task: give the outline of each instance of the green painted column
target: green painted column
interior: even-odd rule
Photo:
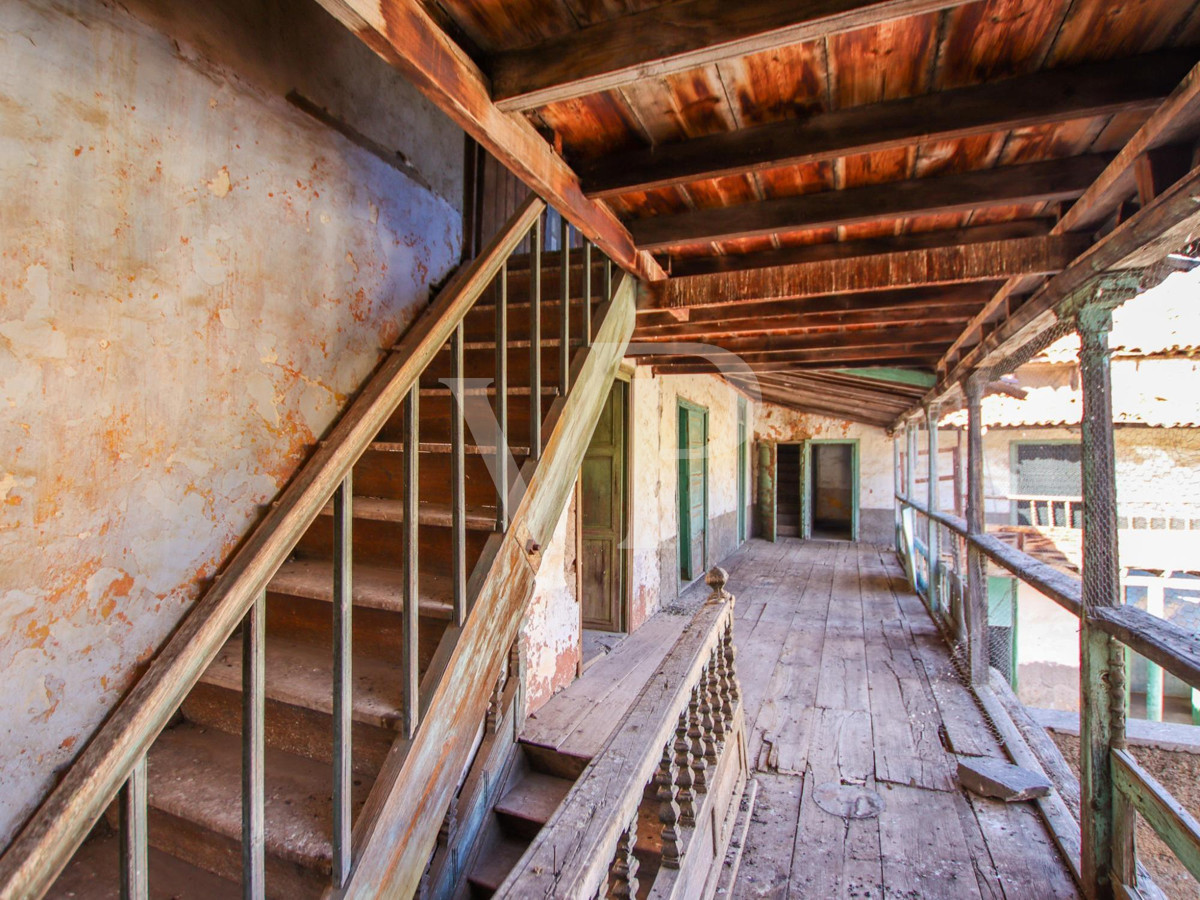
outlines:
[[[989,664],[987,633],[988,598],[985,557],[970,540],[971,536],[984,534],[986,530],[984,490],[982,434],[982,396],[985,378],[982,372],[974,372],[966,379],[964,387],[968,417],[967,512],[968,545],[966,601],[964,605],[964,623],[967,639],[969,674],[973,684],[987,685]]]
[[[927,474],[927,508],[931,513],[939,510],[938,424],[938,403],[934,401],[925,405],[928,459]],[[945,614],[941,607],[941,596],[939,575],[940,567],[940,535],[937,523],[927,516],[927,543],[929,566],[928,600],[931,610],[937,614]]]
[[[1081,871],[1084,894],[1092,900],[1107,900],[1122,893],[1118,883],[1133,883],[1133,827],[1127,807],[1114,794],[1110,765],[1111,750],[1125,747],[1125,658],[1123,646],[1092,625],[1092,610],[1121,604],[1116,506],[1115,452],[1112,423],[1112,393],[1108,334],[1111,329],[1112,309],[1129,295],[1107,291],[1102,280],[1077,313],[1076,324],[1081,340],[1080,358],[1083,410],[1082,422],[1083,554],[1082,598],[1083,612],[1080,625],[1081,829]]]
[[[1160,665],[1147,660],[1147,678],[1146,697],[1147,719],[1153,721],[1162,721],[1164,681],[1163,671]],[[1164,597],[1165,591],[1161,581],[1156,581],[1147,586],[1147,611],[1152,615],[1162,618],[1164,614]]]

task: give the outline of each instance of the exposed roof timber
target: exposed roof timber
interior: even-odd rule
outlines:
[[[937,360],[939,351],[922,345],[904,350],[885,348],[852,352],[853,360],[868,359],[873,363],[911,367],[931,367]],[[753,372],[823,370],[837,364],[828,359],[828,353],[821,353],[812,359],[777,359],[769,362],[757,361],[745,362],[745,370]],[[711,374],[728,375],[711,362],[693,359],[686,362],[668,362],[650,361],[654,374]]]
[[[635,247],[626,228],[605,205],[584,197],[577,176],[525,118],[504,114],[492,103],[487,78],[470,58],[441,29],[418,0],[319,0],[320,4],[391,65],[405,74],[419,90],[544,200],[557,209],[621,267],[650,282],[666,276],[655,260]]]
[[[790,246],[748,254],[729,254],[717,256],[702,256],[668,260],[669,275],[678,277],[875,255],[921,249],[930,249],[1045,235],[1050,233],[1053,222],[1045,218],[1034,218],[994,224],[897,235],[867,239]]]
[[[1083,235],[1016,239],[934,249],[905,251],[872,256],[676,278],[643,287],[638,308],[676,308],[820,296],[906,287],[921,287],[1005,278],[1020,274],[1049,274],[1063,270],[1088,243]]]
[[[879,327],[788,335],[770,334],[744,338],[724,338],[714,341],[713,345],[736,355],[817,350],[825,350],[835,354],[842,350],[870,347],[903,345],[909,343],[948,343],[960,332],[956,325],[925,326],[919,325],[901,328]],[[655,355],[641,352],[634,342],[626,355],[649,358]],[[671,343],[653,343],[669,353]]]
[[[876,410],[852,403],[841,404],[833,400],[822,400],[809,395],[759,386],[758,392],[762,399],[773,404],[795,409],[804,412],[881,427],[885,427],[891,420],[891,414],[884,410]],[[753,391],[754,387],[737,379],[730,379],[735,386],[741,386],[744,390]]]
[[[806,380],[801,377],[795,377],[800,373],[791,373],[792,377],[785,379],[777,378],[771,373],[762,373],[757,376],[760,385],[800,393],[828,402],[860,403],[873,408],[891,410],[894,416],[905,410],[910,402],[909,398],[885,393],[857,392],[840,388],[832,390],[823,382]]]
[[[995,289],[997,282],[980,282],[864,292],[848,294],[751,302],[737,302],[717,305],[666,310],[651,307],[638,310],[637,329],[676,325],[680,323],[717,326],[747,318],[763,321],[791,316],[833,316],[843,313],[913,307],[935,312],[943,308],[982,303]]]
[[[736,354],[742,364],[752,369],[758,364],[778,366],[774,371],[786,370],[790,367],[828,368],[847,362],[869,361],[880,364],[899,365],[926,366],[931,357],[935,358],[945,346],[946,341],[936,341],[916,343],[904,341],[845,348],[781,349],[740,352]],[[656,366],[684,366],[706,362],[695,353],[640,355],[641,362]]]
[[[1133,136],[1089,188],[1052,229],[1053,235],[1092,231],[1097,224],[1111,215],[1118,205],[1138,191],[1137,171],[1146,154],[1168,147],[1182,140],[1193,141],[1200,121],[1200,65],[1193,67],[1166,99]],[[985,323],[994,316],[1007,300],[1022,289],[1022,279],[1013,279],[1002,286],[954,344],[939,365],[942,370],[949,369],[962,349],[978,334]],[[1153,199],[1142,196],[1148,202]]]
[[[505,51],[494,56],[489,63],[496,103],[502,110],[525,110],[614,88],[640,80],[691,70],[700,66],[963,4],[967,0],[815,0],[801,4],[793,0],[756,0],[731,3],[726,0],[684,0],[598,23],[529,48]]]
[[[786,378],[801,378],[809,382],[818,383],[841,389],[876,392],[882,392],[898,398],[910,398],[922,396],[926,389],[916,385],[893,383],[873,382],[837,373],[843,370],[825,369],[791,373],[773,373],[775,377]],[[917,374],[932,377],[932,373],[921,370],[907,369]]]
[[[827,228],[915,216],[936,215],[995,207],[1074,199],[1083,194],[1104,169],[1111,157],[1100,154],[1090,155],[845,189],[824,191],[785,198],[650,217],[631,221],[629,228],[638,247],[656,251],[687,243],[730,240],[809,229]]]
[[[601,157],[578,166],[585,192],[591,197],[607,197],[671,185],[780,167],[821,161],[911,145],[1156,107],[1194,63],[1194,54],[1175,51],[1123,60],[1036,73],[970,87],[837,110],[812,116]]]
[[[866,367],[868,368],[841,369],[833,370],[835,373],[857,378],[924,387],[932,387],[936,382],[936,377],[933,373],[902,369],[879,367]]]
[[[869,308],[853,311],[756,318],[740,318],[717,322],[683,323],[671,326],[649,326],[637,328],[632,340],[654,342],[682,340],[719,342],[723,339],[763,334],[818,333],[842,329],[881,326],[903,326],[919,324],[956,324],[960,330],[979,309],[981,300],[950,305],[927,307],[912,305],[888,309]]]

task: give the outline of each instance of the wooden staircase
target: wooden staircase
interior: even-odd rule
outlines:
[[[463,624],[455,621],[456,543],[474,591],[489,591],[489,569],[511,565],[503,551],[503,530],[521,527],[520,545],[537,548],[524,534],[545,530],[537,521],[513,521],[522,496],[501,497],[490,472],[497,466],[496,434],[467,435],[461,461],[463,497],[455,496],[454,406],[449,385],[455,374],[455,349],[448,343],[419,377],[418,453],[411,461],[405,435],[412,434],[408,400],[399,406],[352,468],[352,584],[350,809],[354,818],[369,804],[371,822],[355,824],[355,857],[385,830],[396,776],[419,741],[408,730],[424,717],[445,672],[452,668]],[[320,897],[330,889],[335,856],[332,765],[339,754],[334,724],[336,511],[332,501],[311,523],[266,588],[264,706],[265,896],[292,899]],[[243,870],[244,629],[238,629],[220,648],[146,755],[150,897],[240,896]],[[505,466],[508,487],[536,472],[535,450],[556,423],[543,424],[547,409],[565,391],[572,353],[586,345],[580,322],[590,322],[608,273],[598,260],[591,270],[591,298],[583,298],[583,268],[572,266],[568,345],[563,346],[561,309],[558,259],[546,259],[540,316],[529,301],[531,269],[515,257],[462,320],[462,374],[466,380],[497,378],[497,305],[507,308],[506,391],[477,385],[466,393],[467,420],[473,404],[485,404],[506,426],[513,462]],[[50,897],[118,897],[118,822],[115,802],[50,890]],[[505,845],[512,852],[542,824],[572,782],[523,765],[525,774],[495,810]],[[416,616],[406,613],[408,510],[416,499]],[[413,623],[422,709],[411,717],[406,707],[405,647],[411,652]],[[482,868],[472,882],[483,897],[494,878]],[[417,498],[405,491],[411,465],[416,462]],[[455,503],[466,510],[456,535]],[[632,291],[626,316],[632,331]]]

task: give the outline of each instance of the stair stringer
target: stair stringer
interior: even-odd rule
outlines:
[[[519,628],[532,592],[541,556],[569,499],[590,438],[634,329],[636,281],[625,275],[615,289],[612,301],[600,311],[593,345],[576,354],[570,371],[572,390],[553,404],[543,427],[543,451],[539,460],[526,462],[521,472],[527,488],[504,535],[492,536],[472,576],[467,595],[475,600],[466,621],[446,645],[441,677],[422,703],[422,724],[412,741],[398,742],[362,815],[355,837],[356,863],[346,887],[326,892],[326,898],[408,898],[414,895],[436,843],[438,831],[466,767],[500,669]]]

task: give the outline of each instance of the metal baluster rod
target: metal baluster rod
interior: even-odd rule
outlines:
[[[497,530],[503,532],[507,530],[509,513],[508,504],[509,477],[508,468],[508,326],[507,308],[508,302],[508,262],[506,259],[501,266],[496,304],[496,320],[495,324],[496,340],[495,380],[496,392],[495,414],[497,419],[496,452],[497,510]]]
[[[149,900],[148,876],[147,765],[146,756],[142,755],[135,764],[125,784],[120,791],[119,814],[120,895],[123,900]]]
[[[563,217],[560,221],[561,269],[560,294],[560,310],[559,375],[561,396],[566,396],[569,390],[570,346],[570,305],[571,299],[570,280],[570,225]]]
[[[332,698],[333,718],[333,764],[332,881],[337,888],[344,886],[349,876],[352,858],[351,838],[352,768],[352,537],[353,503],[352,474],[348,474],[334,494],[334,552],[333,647],[334,661]]]
[[[402,655],[402,668],[404,711],[404,734],[411,739],[415,735],[420,717],[419,705],[418,640],[419,612],[418,540],[419,536],[419,381],[412,386],[406,401],[403,420],[404,434],[404,472],[402,549],[404,564],[403,600],[404,625]]]
[[[242,875],[243,897],[247,900],[262,900],[265,896],[265,805],[264,774],[265,650],[266,596],[264,592],[255,600],[242,625],[242,826]]]
[[[530,457],[536,460],[541,456],[541,295],[542,277],[541,261],[542,245],[542,220],[540,216],[534,224],[530,270],[530,392]]]
[[[464,351],[464,328],[460,320],[450,340],[452,363],[451,466],[451,495],[452,513],[451,518],[453,613],[455,625],[461,627],[465,621],[466,611],[466,581],[465,446],[463,395]]]

